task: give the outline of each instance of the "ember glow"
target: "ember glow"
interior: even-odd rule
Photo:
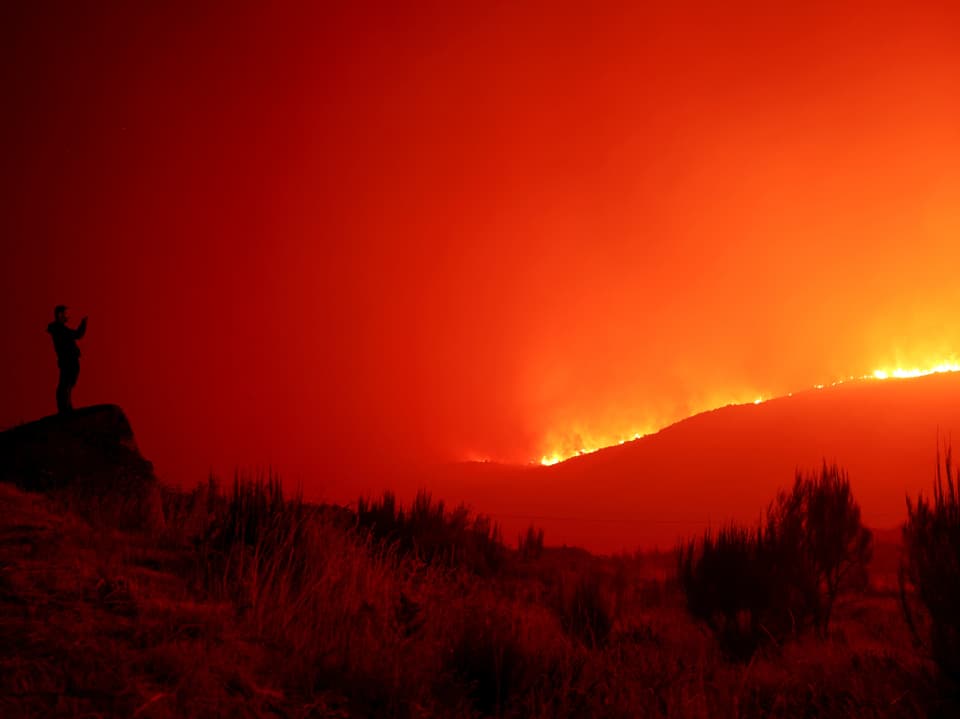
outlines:
[[[924,369],[920,368],[914,368],[910,369],[898,368],[890,370],[886,369],[879,369],[874,371],[872,377],[881,380],[896,378],[902,379],[907,378],[915,378],[935,374],[960,371],[960,362],[950,361],[938,364]]]
[[[856,381],[867,381],[916,378],[945,373],[960,372],[960,362],[952,356],[950,359],[908,369],[903,367],[876,369],[872,373],[835,380],[826,385],[822,383],[813,385],[812,389],[821,390],[828,386],[833,387]],[[591,445],[572,450],[562,447],[554,448],[542,455],[539,464],[546,466],[551,466],[575,457],[592,453],[604,448],[623,444],[639,439],[662,429],[665,424],[642,432],[637,432],[614,439],[617,434],[597,435]],[[690,413],[696,414],[723,406],[730,406],[746,404],[759,405],[771,398],[761,396],[749,401],[732,401],[719,405],[705,407]],[[785,396],[792,397],[794,393],[789,391]],[[684,417],[679,417],[674,421],[678,421]]]

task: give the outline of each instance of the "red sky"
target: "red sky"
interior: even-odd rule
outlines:
[[[45,327],[57,302],[91,318],[76,401],[122,404],[161,475],[188,484],[203,478],[207,468],[272,464],[319,492],[388,463],[473,458],[526,462],[548,452],[614,440],[729,401],[768,397],[881,367],[929,364],[960,355],[960,12],[949,3],[364,3],[216,3],[203,8],[184,2],[2,10],[3,164],[2,260],[0,264],[0,426],[53,412],[57,368]]]

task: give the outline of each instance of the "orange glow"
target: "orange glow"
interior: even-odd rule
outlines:
[[[849,382],[915,378],[944,373],[960,372],[960,362],[954,356],[940,361],[930,361],[908,369],[901,367],[876,369],[872,373],[835,380],[827,384],[821,383],[813,385],[813,389],[821,390],[828,386],[835,387]],[[552,447],[542,455],[539,463],[544,466],[552,466],[572,458],[592,453],[604,448],[621,445],[657,431],[674,422],[669,422],[641,433],[637,432],[625,434],[599,432],[591,436],[592,440],[590,447],[571,450],[563,446]],[[690,412],[690,416],[725,406],[748,405],[759,405],[767,401],[769,397],[759,396],[752,400],[731,401],[701,407]],[[785,396],[792,397],[794,393],[789,391]],[[581,437],[582,433],[576,432],[574,436]],[[685,417],[677,417],[673,421],[681,420]]]
[[[919,368],[905,369],[899,367],[895,369],[879,369],[874,371],[872,377],[876,379],[882,380],[894,378],[915,378],[935,374],[960,371],[960,362],[952,361],[943,362],[923,369]]]

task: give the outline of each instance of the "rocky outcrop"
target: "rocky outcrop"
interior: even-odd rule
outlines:
[[[98,405],[79,409],[68,415],[54,415],[0,432],[0,480],[13,483],[23,490],[53,493],[64,497],[91,519],[103,519],[123,527],[156,530],[164,525],[159,488],[151,463],[140,454],[129,421],[121,408],[114,405]]]

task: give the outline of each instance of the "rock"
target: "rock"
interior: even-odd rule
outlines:
[[[153,531],[163,528],[163,516],[159,488],[151,463],[140,454],[129,421],[121,408],[114,405],[98,405],[82,408],[66,416],[56,415],[18,426],[0,433],[0,481],[10,482],[27,491],[54,493],[64,497],[91,520],[104,520],[126,529],[145,529]]]

